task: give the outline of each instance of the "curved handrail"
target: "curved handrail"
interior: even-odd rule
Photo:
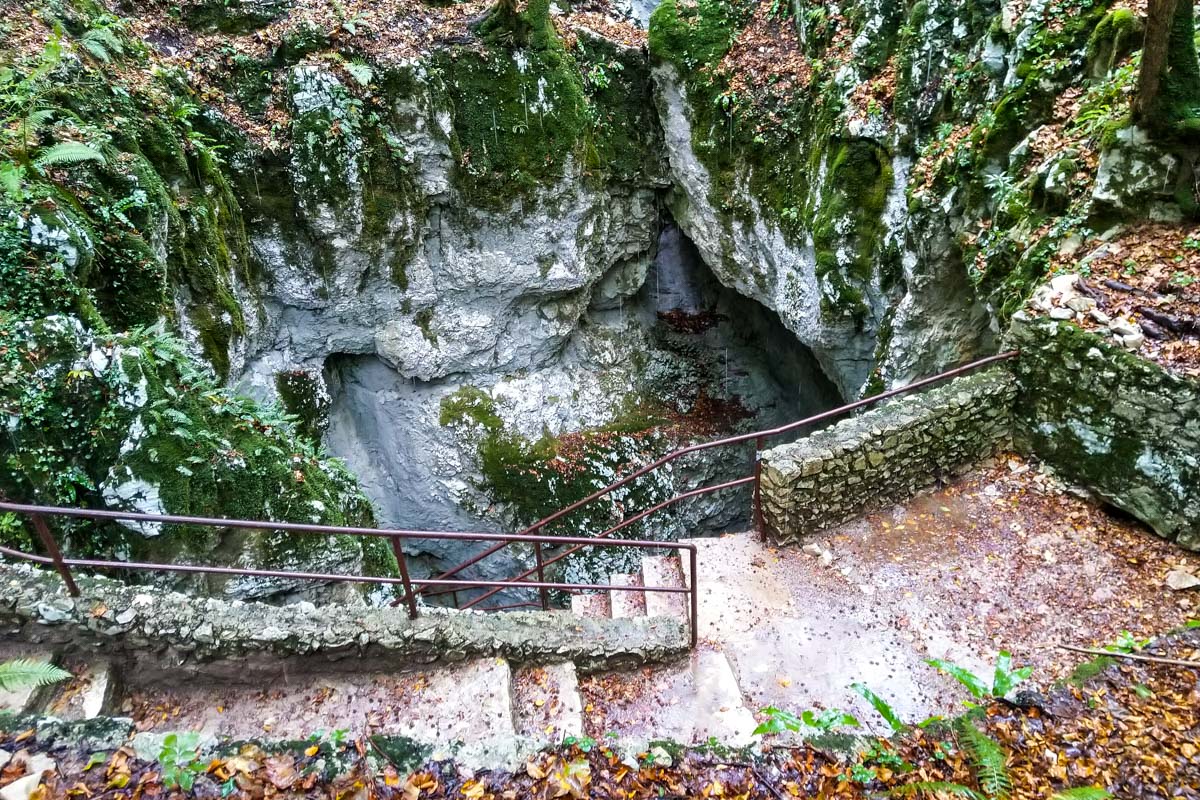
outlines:
[[[896,397],[992,364],[1011,359],[1019,355],[1019,350],[1011,350],[971,362],[942,373],[790,423],[773,428],[691,445],[675,450],[640,468],[634,472],[522,529],[518,535],[528,535],[592,502],[605,496],[663,465],[689,454],[713,448],[773,437]],[[502,543],[485,549],[478,554],[440,574],[438,578],[448,578],[501,550],[507,545]]]

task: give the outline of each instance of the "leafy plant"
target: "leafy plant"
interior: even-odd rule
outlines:
[[[897,734],[907,730],[908,726],[901,720],[895,711],[885,700],[861,683],[853,683],[850,688],[870,703],[875,710],[879,713]]]
[[[187,792],[191,791],[197,776],[206,772],[200,758],[200,733],[192,731],[180,734],[169,734],[164,738],[163,747],[159,754],[158,759],[162,768],[161,777],[164,787],[170,790],[178,789]]]
[[[1007,800],[1012,794],[1012,782],[1007,766],[1007,754],[1002,745],[981,731],[968,719],[964,717],[956,721],[955,728],[963,748],[968,755],[975,778],[981,788],[975,789],[959,783],[935,781],[920,781],[892,788],[887,793],[889,797],[916,797],[948,795],[976,800]],[[1066,800],[1088,800],[1087,796],[1080,798],[1069,798]]]
[[[79,45],[91,55],[101,61],[107,63],[111,61],[114,55],[122,55],[125,51],[124,43],[115,31],[119,26],[118,22],[114,20],[103,22],[84,33],[79,40]]]
[[[66,680],[72,677],[70,673],[48,662],[28,659],[15,659],[0,664],[0,690],[13,691],[24,688],[46,686]]]
[[[1144,648],[1150,643],[1151,639],[1139,639],[1135,637],[1127,630],[1121,633],[1113,644],[1105,646],[1105,650],[1116,653],[1131,654]]]
[[[101,162],[105,160],[103,154],[89,145],[79,142],[63,142],[41,150],[35,162],[36,166],[43,168],[68,165],[88,161]]]
[[[754,735],[769,735],[781,733],[785,731],[800,732],[807,729],[826,732],[838,727],[860,727],[859,721],[851,714],[835,709],[807,710],[798,716],[788,711],[771,706],[760,710],[768,718],[753,731]]]
[[[968,719],[964,717],[957,721],[955,728],[969,757],[981,788],[987,796],[996,800],[1006,800],[1012,792],[1012,783],[1007,767],[1007,754],[1000,744],[982,732]]]
[[[970,800],[987,800],[982,794],[971,788],[958,783],[937,781],[921,781],[894,787],[887,792],[888,797],[913,797],[936,796],[942,794],[947,794],[957,797],[964,797]]]
[[[928,659],[926,663],[954,678],[967,688],[972,695],[979,699],[986,699],[991,697],[1002,698],[1012,692],[1015,687],[1029,678],[1032,673],[1032,667],[1013,668],[1011,654],[1006,651],[1000,651],[997,656],[990,687],[986,680],[966,669],[941,659]]]
[[[1110,792],[1098,787],[1078,787],[1060,792],[1053,795],[1049,800],[1105,800],[1114,796]]]

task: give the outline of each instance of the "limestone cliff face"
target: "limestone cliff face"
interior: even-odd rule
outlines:
[[[777,311],[798,339],[810,347],[846,397],[928,373],[987,349],[989,318],[960,268],[953,205],[926,217],[910,216],[910,181],[921,128],[928,128],[937,111],[924,97],[905,107],[894,101],[897,84],[918,83],[950,52],[964,56],[975,51],[979,10],[969,5],[920,3],[926,21],[919,36],[898,31],[906,9],[893,2],[838,3],[821,11],[796,3],[791,14],[748,3],[726,8],[668,2],[657,12],[652,31],[658,106],[672,171],[671,208],[723,282]],[[704,38],[707,25],[725,30],[729,43],[714,50]],[[897,75],[897,63],[911,66],[912,75]]]
[[[664,1],[649,26],[658,107],[671,167],[670,208],[722,282],[774,309],[847,396],[904,382],[992,350],[1007,321],[1048,268],[1112,225],[1145,219],[1178,220],[1195,212],[1194,188],[1186,187],[1192,150],[1147,143],[1145,133],[1126,128],[1139,21],[1131,11],[1105,2],[1062,4],[868,0],[827,4]]]

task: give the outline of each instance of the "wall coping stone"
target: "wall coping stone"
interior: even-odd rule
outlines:
[[[28,564],[0,563],[0,620],[9,635],[47,644],[98,651],[115,660],[136,659],[140,678],[154,672],[156,658],[166,680],[178,681],[182,671],[233,681],[256,681],[266,674],[276,674],[291,661],[303,661],[303,669],[341,671],[369,669],[372,663],[391,669],[404,664],[419,665],[493,656],[519,663],[575,662],[582,671],[616,668],[666,660],[689,651],[689,632],[685,623],[666,617],[622,619],[582,618],[567,612],[490,612],[427,608],[417,620],[410,620],[404,608],[300,604],[286,606],[199,596],[77,573],[81,597],[71,599],[57,574]]]

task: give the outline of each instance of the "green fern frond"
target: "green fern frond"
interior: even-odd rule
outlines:
[[[22,688],[43,686],[63,681],[71,677],[70,673],[48,662],[25,659],[14,659],[0,665],[0,690],[7,691],[14,691]]]
[[[961,717],[956,727],[971,761],[981,788],[987,796],[999,800],[1006,800],[1013,789],[1007,766],[1007,754],[1000,744],[976,728],[971,722]]]
[[[89,53],[103,62],[109,62],[114,54],[122,54],[124,50],[124,45],[120,38],[110,29],[105,27],[90,29],[79,40],[80,44]]]
[[[26,116],[22,124],[28,131],[35,132],[47,123],[55,115],[55,109],[43,108],[32,111]]]
[[[938,670],[947,673],[968,689],[974,697],[981,699],[989,695],[989,688],[983,680],[970,671],[952,663],[941,659],[927,659],[926,663]],[[1011,180],[1004,176],[991,176],[988,180],[988,188],[994,189],[998,194],[1011,193],[1012,189]],[[1003,183],[1008,180],[1008,184]]]
[[[105,162],[105,157],[100,151],[86,144],[78,142],[64,142],[52,146],[43,150],[36,160],[37,166],[41,168],[79,163],[88,161]]]
[[[1113,797],[1111,793],[1099,787],[1077,787],[1054,794],[1049,800],[1107,800]]]
[[[937,797],[945,795],[966,798],[970,800],[988,800],[976,790],[961,784],[949,782],[929,781],[921,781],[894,787],[887,792],[887,796],[895,798],[914,797]]]
[[[107,50],[101,42],[94,40],[89,40],[85,38],[80,40],[80,45],[92,56],[98,60],[107,63],[112,59]]]
[[[859,683],[853,683],[850,688],[869,702],[891,727],[895,733],[901,733],[907,730],[908,726],[903,722],[890,704],[863,684]]]

